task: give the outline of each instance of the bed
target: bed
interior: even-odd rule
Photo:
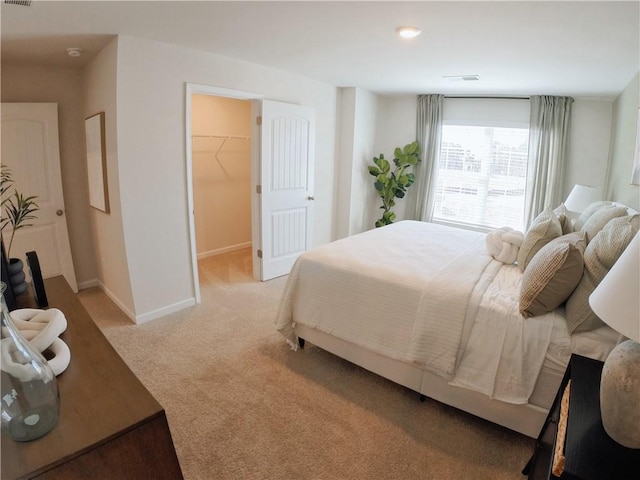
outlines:
[[[608,242],[623,229],[624,234],[613,256],[619,256],[638,229],[639,217],[636,211],[608,202],[600,202],[571,223],[561,210],[543,212],[522,237],[517,262],[489,255],[487,234],[425,222],[403,221],[336,241],[306,252],[298,258],[288,277],[278,310],[276,325],[293,350],[308,342],[423,395],[534,438],[538,435],[562,378],[571,353],[604,360],[619,338],[618,332],[597,321],[585,328],[569,329],[567,310],[570,305],[572,315],[584,308],[585,287],[593,288],[593,275],[587,275],[586,260],[589,247]],[[561,248],[576,258],[579,252],[579,278],[573,263],[573,284],[559,305],[547,306],[545,311],[522,312],[522,298],[537,263],[547,256],[547,251]],[[558,287],[549,281],[544,290],[557,296]],[[615,216],[600,213],[617,207]],[[568,303],[572,294],[576,301]]]

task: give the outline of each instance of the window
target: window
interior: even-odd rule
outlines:
[[[501,126],[495,119],[483,121],[476,108],[472,112],[477,116],[468,123],[448,124],[445,112],[434,204],[433,221],[451,223],[487,230],[507,226],[522,231],[524,222],[524,198],[527,170],[528,140],[528,126],[521,123],[504,121],[509,126]],[[464,111],[458,108],[458,114],[464,116]],[[489,108],[496,116],[496,108]]]

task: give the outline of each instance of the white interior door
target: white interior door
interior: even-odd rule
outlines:
[[[31,222],[34,226],[21,229],[16,232],[10,252],[10,257],[25,259],[25,252],[36,251],[44,278],[63,274],[74,292],[78,291],[72,260],[65,214],[60,165],[57,103],[1,103],[1,141],[2,164],[11,167],[15,189],[28,196],[37,195],[36,200],[40,208],[36,213],[37,219]],[[3,233],[6,247],[11,233],[8,226]]]
[[[308,107],[263,100],[262,105],[262,119],[260,139],[261,161],[260,227],[261,233],[261,281],[288,274],[298,255],[308,249],[311,244],[313,220],[313,190],[315,123],[315,110]]]

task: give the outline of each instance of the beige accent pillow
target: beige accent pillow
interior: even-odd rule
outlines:
[[[565,235],[574,231],[573,228],[570,218],[564,214],[561,214],[557,216],[561,226],[562,235]]]
[[[579,216],[575,221],[573,227],[574,231],[578,231],[582,229],[587,220],[595,213],[601,209],[612,205],[612,203],[608,201],[598,201],[589,205]]]
[[[524,236],[523,242],[518,252],[517,261],[519,269],[524,272],[528,264],[534,256],[541,248],[552,240],[562,235],[562,227],[558,218],[551,208],[547,208],[535,218]]]
[[[600,209],[588,218],[582,227],[581,230],[585,232],[587,237],[587,242],[590,242],[605,226],[609,221],[615,218],[625,216],[627,215],[627,209],[624,207],[608,206]]]
[[[553,311],[567,300],[582,278],[584,265],[583,260],[583,254],[587,244],[585,232],[574,232],[557,238],[543,246],[527,266],[522,281],[519,308],[521,314],[525,317],[537,316]]]
[[[588,244],[584,254],[584,273],[578,285],[566,302],[566,320],[569,333],[591,330],[600,327],[603,323],[592,310],[588,302],[589,297],[609,271],[636,234],[640,227],[640,215],[636,214],[612,219],[606,225]]]
[[[565,205],[563,203],[554,209],[554,212],[558,218],[561,225],[562,233],[563,235],[574,232],[573,226]]]

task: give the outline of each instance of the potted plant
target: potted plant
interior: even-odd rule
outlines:
[[[29,222],[37,217],[33,214],[40,209],[36,201],[37,196],[26,196],[18,191],[14,187],[12,195],[8,193],[13,185],[13,180],[11,171],[8,166],[2,164],[1,169],[0,191],[1,197],[1,207],[3,212],[0,230],[2,237],[2,243],[3,255],[6,255],[8,273],[9,277],[8,280],[13,290],[14,295],[19,295],[27,289],[23,267],[24,267],[22,260],[15,258],[11,258],[10,254],[13,241],[16,231],[22,228],[32,226]],[[8,245],[5,253],[4,248],[4,231],[7,226],[11,226],[11,232]]]
[[[415,182],[415,174],[408,172],[409,168],[418,164],[421,160],[419,156],[420,150],[419,142],[415,141],[406,145],[402,149],[398,147],[394,150],[394,159],[395,169],[391,170],[391,166],[382,153],[379,157],[374,157],[373,161],[375,165],[367,167],[369,172],[375,178],[374,186],[382,200],[382,206],[380,207],[383,211],[382,217],[376,221],[375,226],[379,227],[390,224],[395,220],[396,216],[392,209],[395,205],[395,198],[404,198],[407,189]]]

